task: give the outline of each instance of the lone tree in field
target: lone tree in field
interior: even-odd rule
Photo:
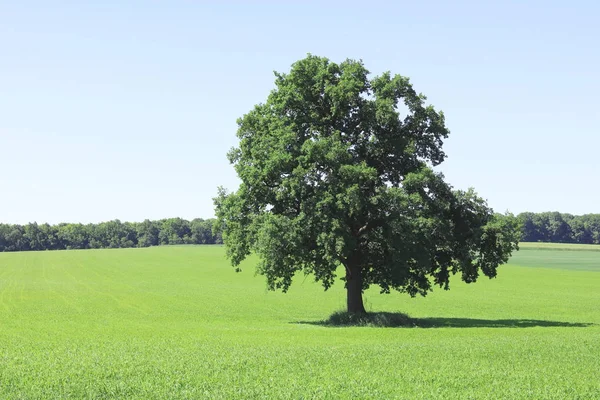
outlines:
[[[362,292],[374,283],[386,294],[393,289],[412,295],[426,295],[435,284],[448,289],[450,275],[459,273],[465,282],[475,282],[481,272],[491,278],[496,276],[497,267],[507,261],[513,250],[518,248],[519,226],[513,215],[496,215],[474,191],[453,190],[433,168],[446,158],[442,145],[449,132],[444,123],[444,115],[425,103],[426,97],[415,92],[407,77],[385,73],[372,79],[361,61],[349,60],[336,64],[323,57],[310,56],[293,64],[289,74],[276,73],[275,87],[266,100],[238,120],[239,147],[231,150],[228,156],[241,180],[240,188],[232,194],[221,188],[215,200],[217,218],[232,264],[237,267],[252,252],[259,256],[258,272],[266,276],[269,289],[287,291],[296,272],[311,274],[327,289],[333,284],[340,266],[346,269],[343,278],[347,291],[347,311],[365,314]]]

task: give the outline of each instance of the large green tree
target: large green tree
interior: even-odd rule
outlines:
[[[333,284],[340,267],[347,292],[347,308],[349,312],[365,313],[362,292],[375,283],[385,294],[394,289],[412,295],[425,295],[435,284],[448,289],[450,275],[459,273],[465,282],[474,282],[481,273],[489,277],[496,276],[497,267],[506,261],[517,246],[520,234],[518,220],[511,215],[496,215],[474,191],[453,190],[433,167],[444,161],[443,140],[449,133],[444,121],[444,115],[425,103],[426,98],[414,90],[408,78],[387,73],[372,78],[362,62],[350,60],[337,64],[325,58],[310,56],[293,64],[289,74],[276,73],[275,88],[265,101],[238,120],[239,147],[232,149],[228,156],[241,180],[240,188],[232,194],[221,188],[215,202],[218,221],[231,262],[235,267],[253,251],[259,256],[258,272],[266,276],[269,289],[287,290],[297,272],[311,274],[327,288]]]

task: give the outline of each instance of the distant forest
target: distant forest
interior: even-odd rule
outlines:
[[[11,251],[81,249],[148,247],[160,245],[187,244],[222,244],[222,236],[218,233],[214,234],[212,229],[215,219],[194,219],[190,221],[179,218],[171,218],[154,221],[147,220],[135,223],[116,220],[94,224],[63,223],[55,225],[31,223],[23,225],[0,224],[0,252]],[[540,242],[600,244],[600,214],[589,214],[578,216],[556,212],[531,213],[527,212],[518,215],[522,225],[522,242]]]
[[[23,225],[0,224],[0,252],[7,251],[82,249],[115,248],[147,247],[161,245],[186,244],[222,244],[221,235],[212,233],[213,219],[194,219],[190,221],[179,218],[171,218],[154,221],[147,220],[139,223],[123,222],[116,220],[94,224],[87,224],[65,223],[55,225],[31,223]]]
[[[600,214],[588,214],[578,216],[556,212],[548,212],[536,213],[526,212],[518,215],[522,223],[523,236],[521,240],[525,242],[543,242],[566,243],[595,244],[600,244]]]

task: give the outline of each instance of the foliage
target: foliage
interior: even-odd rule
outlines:
[[[600,244],[600,214],[573,215],[568,213],[550,212],[535,213],[529,212],[525,212],[517,215],[523,226],[522,237],[522,241],[528,242],[578,243],[583,244]]]
[[[222,240],[219,232],[213,233],[213,219],[196,219],[189,221],[179,218],[174,218],[155,221],[146,220],[140,223],[123,222],[116,220],[94,224],[73,224],[63,223],[56,225],[30,223],[26,225],[18,225],[0,224],[0,251],[54,250],[73,249],[146,247],[162,244],[220,244]]]
[[[310,273],[327,289],[334,283],[339,265],[344,265],[348,312],[365,312],[360,293],[375,283],[386,293],[397,290],[413,296],[430,292],[433,283],[448,289],[450,275],[459,273],[465,282],[475,282],[480,274],[494,278],[498,266],[506,261],[518,243],[518,223],[513,215],[496,215],[474,191],[453,190],[432,167],[444,162],[443,141],[448,135],[443,114],[425,103],[426,97],[415,92],[407,77],[386,73],[371,79],[362,62],[350,60],[337,64],[321,57],[310,56],[293,64],[290,74],[276,74],[276,87],[265,101],[238,120],[239,147],[229,152],[229,158],[242,182],[234,194],[221,189],[215,200],[216,212],[231,262],[236,266],[253,251],[260,256],[258,271],[266,276],[269,288],[287,291],[296,272]]]

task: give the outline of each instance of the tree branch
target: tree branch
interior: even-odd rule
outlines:
[[[372,230],[377,227],[382,225],[382,220],[380,219],[372,219],[374,220],[369,220],[366,224],[359,228],[357,232],[357,237],[359,237],[365,233],[366,233]]]

